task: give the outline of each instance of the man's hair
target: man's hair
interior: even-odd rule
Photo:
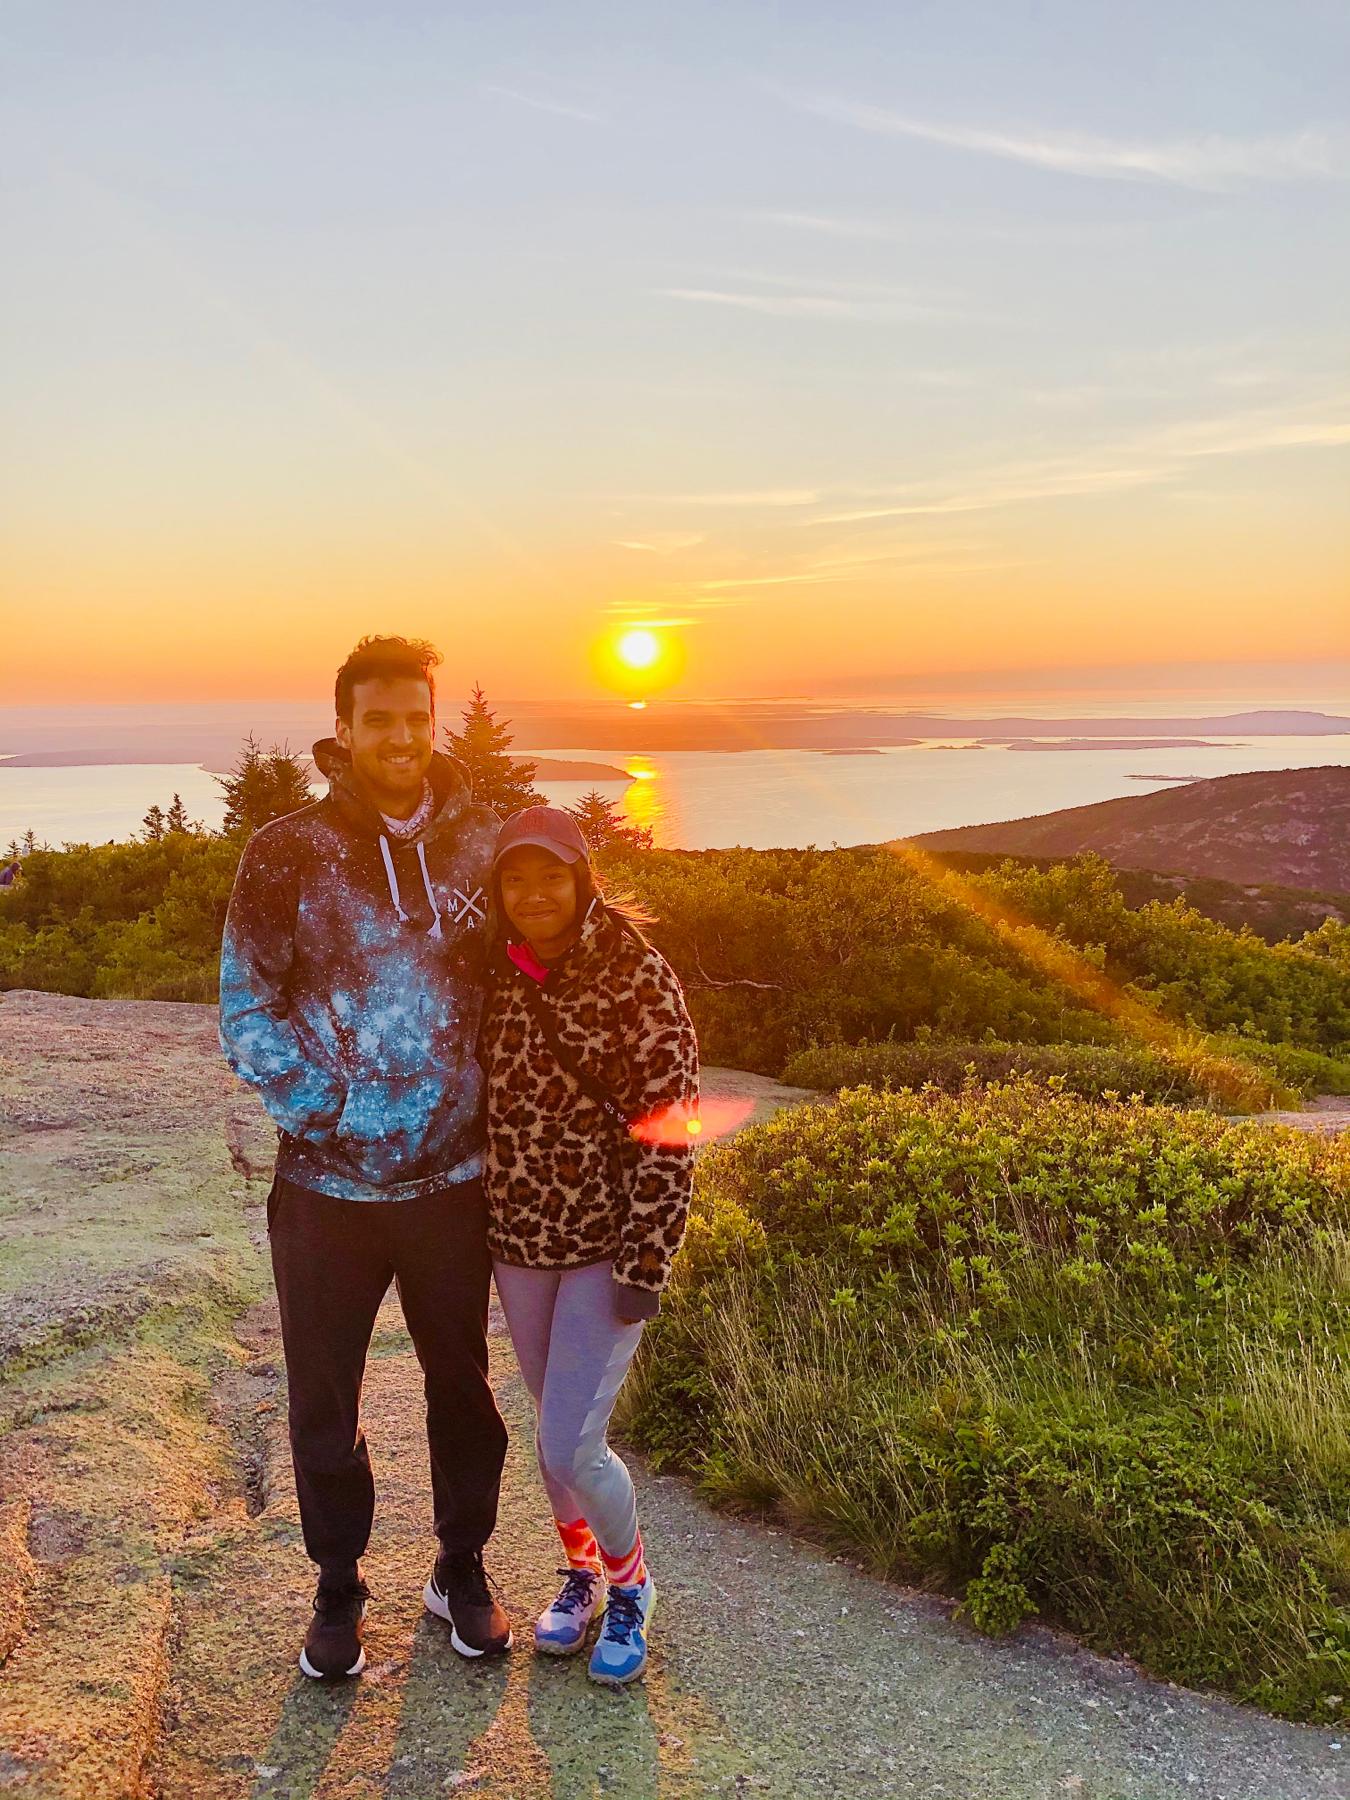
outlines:
[[[350,724],[352,716],[355,686],[363,680],[425,679],[430,690],[433,717],[435,709],[435,684],[432,670],[442,662],[441,654],[427,641],[395,637],[367,636],[360,641],[337,672],[335,687],[335,707],[337,716]]]

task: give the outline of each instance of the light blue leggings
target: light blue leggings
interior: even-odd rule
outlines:
[[[615,1315],[611,1264],[609,1260],[589,1267],[558,1272],[494,1264],[494,1276],[521,1372],[537,1410],[536,1451],[555,1519],[569,1523],[584,1517],[604,1554],[621,1558],[633,1548],[637,1534],[636,1498],[629,1470],[607,1442],[607,1430],[617,1397],[642,1335],[642,1322],[624,1323]]]

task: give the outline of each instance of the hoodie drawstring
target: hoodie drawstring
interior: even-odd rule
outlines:
[[[397,878],[389,845],[387,838],[382,833],[379,838],[379,844],[388,882],[391,898],[400,922],[409,923],[409,916],[402,906]]]
[[[419,840],[416,845],[416,852],[425,891],[433,916],[433,921],[426,934],[439,942],[443,937],[442,914],[430,878],[426,860],[424,844]],[[397,877],[388,840],[382,833],[378,840],[392,900],[399,920],[404,923],[409,923],[410,919],[402,904]]]
[[[433,914],[433,922],[428,931],[427,935],[436,940],[442,939],[442,915],[432,885],[427,866],[424,844],[420,839],[416,845],[416,852],[422,876],[424,888]]]
[[[433,916],[433,921],[426,934],[439,942],[443,937],[442,914],[431,881],[426,860],[424,844],[419,840],[416,845],[416,853],[426,894]],[[397,877],[388,840],[382,833],[378,839],[392,901],[400,921],[407,924],[410,919],[402,904]]]

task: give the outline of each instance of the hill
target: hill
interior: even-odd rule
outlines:
[[[924,835],[913,841],[926,849],[1062,857],[1092,850],[1116,866],[1240,883],[1271,884],[1337,893],[1350,892],[1350,766],[1230,775],[1171,789],[989,825],[957,828]]]

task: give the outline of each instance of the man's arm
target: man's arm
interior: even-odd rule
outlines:
[[[290,1135],[317,1140],[327,1137],[341,1112],[346,1092],[335,1072],[321,1065],[304,1047],[289,1017],[288,988],[294,953],[297,889],[292,861],[265,833],[254,837],[245,849],[236,877],[226,921],[221,958],[219,1024],[221,1044],[232,1070],[257,1090],[274,1122]]]

